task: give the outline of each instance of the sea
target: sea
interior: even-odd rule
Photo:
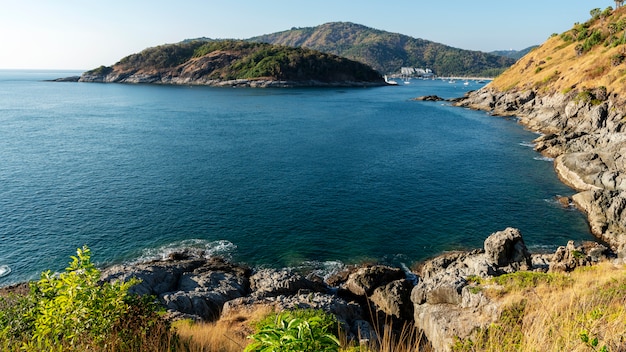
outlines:
[[[479,248],[490,234],[512,226],[520,229],[531,252],[549,252],[570,241],[594,240],[583,213],[560,205],[555,198],[575,193],[560,182],[553,169],[553,161],[533,151],[532,142],[538,135],[523,128],[516,119],[491,116],[486,112],[453,107],[449,102],[414,101],[415,97],[434,94],[446,98],[458,97],[485,84],[474,81],[412,80],[408,84],[371,88],[215,88],[211,87],[51,82],[45,80],[78,75],[81,71],[42,71],[0,70],[0,286],[38,278],[42,270],[62,271],[80,246],[90,247],[93,261],[100,267],[167,257],[170,252],[192,247],[255,268],[291,268],[328,274],[346,265],[373,262],[408,268],[423,260],[446,251]]]

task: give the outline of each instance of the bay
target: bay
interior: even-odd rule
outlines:
[[[0,71],[0,265],[11,269],[0,281],[0,286],[37,277],[43,269],[62,270],[78,246],[89,245],[99,266],[159,257],[179,247],[197,247],[251,266],[332,268],[343,264],[374,261],[395,265],[409,265],[447,250],[480,248],[487,235],[510,226],[520,228],[531,250],[552,250],[570,240],[592,240],[584,216],[576,210],[562,208],[555,200],[556,195],[572,195],[573,191],[559,182],[550,163],[534,152],[530,143],[537,135],[524,129],[514,121],[437,102],[411,101],[416,96],[434,94],[450,98],[481,86],[476,83],[413,80],[411,84],[392,87],[339,89],[238,89],[201,87],[47,82],[42,80],[74,75],[80,72]]]

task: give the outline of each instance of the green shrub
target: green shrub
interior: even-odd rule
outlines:
[[[30,283],[30,293],[24,296],[12,296],[0,299],[0,347],[12,346],[10,350],[47,351],[121,350],[128,351],[139,350],[139,346],[149,343],[160,343],[164,336],[170,340],[169,326],[158,314],[158,304],[149,296],[140,297],[128,294],[128,289],[138,281],[133,280],[123,283],[99,282],[100,272],[91,261],[91,251],[85,246],[77,252],[63,273],[57,275],[49,271],[43,272],[39,281]],[[161,350],[160,346],[150,350]]]
[[[338,323],[335,317],[320,310],[293,310],[271,315],[257,324],[256,332],[248,338],[255,340],[243,350],[246,352],[255,351],[338,351],[340,347],[340,343],[336,335]]]

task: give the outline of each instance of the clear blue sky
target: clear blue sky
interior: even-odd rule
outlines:
[[[195,37],[226,38],[245,38],[289,29],[293,27],[307,27],[335,21],[348,21],[387,31],[424,39],[463,49],[487,51],[510,49],[520,50],[543,42],[553,33],[560,33],[571,28],[575,22],[583,22],[589,19],[591,9],[615,6],[614,1],[555,0],[501,1],[490,0],[470,1],[449,0],[435,2],[395,0],[376,1],[370,0],[327,0],[309,1],[287,0],[167,0],[0,0],[0,68],[9,69],[25,68],[34,69],[90,69],[102,65],[112,65],[123,57],[149,47]]]

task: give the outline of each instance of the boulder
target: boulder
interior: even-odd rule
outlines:
[[[511,265],[516,266],[516,269],[529,269],[532,265],[531,256],[518,229],[508,228],[504,230],[494,233],[486,239],[484,243],[485,255],[490,264],[499,267],[503,267]]]
[[[253,296],[258,297],[267,297],[283,295],[294,295],[304,291],[307,292],[326,292],[326,287],[322,283],[308,279],[290,269],[262,269],[250,276],[250,284]]]
[[[344,283],[342,288],[357,296],[370,296],[377,287],[385,285],[393,281],[405,278],[405,273],[399,268],[395,268],[379,265],[373,265],[369,266],[363,267],[349,275],[347,281]]]
[[[413,316],[413,307],[410,299],[411,291],[413,287],[409,281],[405,279],[401,279],[390,282],[386,285],[376,288],[370,298],[370,300],[374,305],[378,311],[383,313],[387,316],[402,320],[411,320]]]
[[[248,296],[234,299],[225,303],[222,313],[224,315],[231,315],[235,312],[255,306],[269,306],[276,312],[293,309],[319,309],[336,316],[338,320],[346,330],[353,337],[359,336],[357,330],[352,330],[356,322],[363,320],[363,309],[358,303],[350,302],[333,294],[316,292],[292,295],[266,296]]]
[[[607,259],[611,256],[610,250],[604,245],[594,242],[585,242],[579,246],[575,246],[574,241],[569,241],[566,246],[559,247],[553,255],[550,262],[549,270],[552,272],[569,272],[580,266],[588,266]]]
[[[158,296],[164,293],[177,290],[178,283],[183,273],[192,271],[206,263],[206,260],[198,259],[193,260],[171,261],[157,261],[128,265],[119,265],[113,266],[102,271],[101,280],[110,282],[117,281],[125,282],[133,278],[141,281],[128,291],[133,294]]]

